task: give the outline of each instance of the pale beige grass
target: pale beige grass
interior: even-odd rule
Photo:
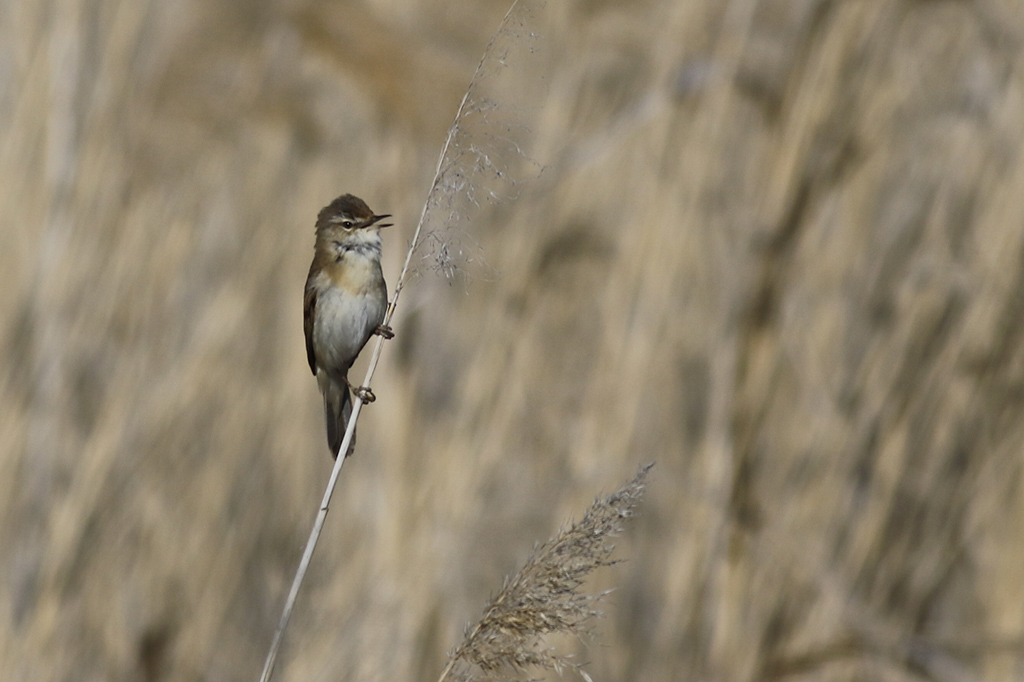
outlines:
[[[513,201],[483,208],[469,229],[499,277],[451,286],[427,273],[410,285],[374,384],[379,400],[363,415],[357,456],[347,465],[335,499],[345,523],[328,522],[275,679],[436,680],[448,648],[534,542],[647,460],[660,465],[622,567],[600,644],[583,652],[593,679],[1010,680],[1020,678],[1024,550],[1021,470],[1024,321],[1022,8],[1009,0],[961,2],[766,0],[551,3],[537,18],[537,61],[510,75],[510,93],[542,85],[521,113],[530,125],[525,150],[548,165]],[[0,7],[0,667],[13,679],[255,679],[330,464],[302,346],[300,300],[316,211],[339,192],[354,192],[399,219],[385,246],[385,274],[394,282],[450,116],[505,2],[459,12],[440,2],[335,2],[147,4],[67,0]]]

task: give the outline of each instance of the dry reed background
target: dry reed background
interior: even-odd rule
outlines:
[[[367,410],[279,662],[277,680],[435,680],[448,649],[534,542],[648,460],[658,461],[646,502],[620,548],[630,561],[605,572],[597,588],[616,584],[598,645],[580,649],[595,680],[1016,680],[1024,676],[1024,241],[1024,5],[1014,0],[553,0],[535,17],[539,51],[512,76],[544,91],[519,112],[530,121],[529,151],[549,163],[538,180],[520,185],[518,201],[482,210],[471,232],[500,276],[452,286],[428,274],[410,285],[374,385],[380,400]],[[255,680],[331,463],[301,340],[301,294],[316,211],[342,190],[399,219],[385,240],[385,273],[393,279],[431,176],[442,136],[506,1],[41,0],[0,5],[0,677],[13,680]]]

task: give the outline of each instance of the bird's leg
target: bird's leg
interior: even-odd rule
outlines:
[[[374,333],[382,337],[387,340],[393,339],[395,335],[392,329],[389,325],[379,325],[375,328]]]
[[[352,387],[352,391],[354,395],[362,400],[366,405],[374,402],[376,398],[369,386],[361,386],[359,387]]]
[[[345,377],[345,381],[349,388],[355,396],[360,398],[364,404],[368,404],[373,403],[376,399],[375,395],[369,387],[365,386],[353,386],[347,377]]]

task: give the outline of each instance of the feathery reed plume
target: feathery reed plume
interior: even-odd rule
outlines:
[[[530,28],[536,6],[545,4],[536,0],[514,0],[486,48],[450,126],[429,194],[425,202],[399,285],[403,283],[414,253],[419,255],[410,272],[433,271],[451,280],[458,276],[469,278],[473,270],[489,274],[489,267],[483,259],[479,247],[464,228],[482,201],[495,204],[514,199],[520,182],[538,177],[544,166],[525,151],[530,129],[523,123],[524,111],[543,95],[537,90],[545,85],[533,79],[518,82],[499,78],[510,65],[525,66],[540,56],[539,35]]]
[[[487,607],[482,618],[467,633],[462,643],[452,651],[438,682],[468,682],[486,677],[498,677],[503,672],[520,672],[531,668],[553,670],[575,666],[569,657],[543,645],[543,636],[555,633],[580,634],[586,631],[589,621],[601,615],[594,605],[602,596],[579,591],[586,577],[597,568],[618,563],[610,557],[614,548],[609,539],[619,533],[643,495],[647,475],[653,463],[640,468],[635,477],[609,496],[595,501],[580,521],[537,547],[518,573],[506,581],[503,588]]]
[[[528,3],[514,0],[487,46],[460,104],[441,151],[436,171],[382,324],[387,327],[392,320],[399,297],[407,281],[414,255],[428,235],[434,268],[451,278],[463,262],[467,264],[474,260],[457,240],[455,226],[466,219],[466,215],[457,209],[463,199],[477,205],[479,191],[495,201],[501,197],[496,185],[515,183],[515,174],[509,170],[513,162],[500,159],[504,153],[514,153],[517,158],[525,158],[515,136],[514,125],[506,119],[496,119],[496,113],[504,110],[502,105],[480,93],[481,83],[491,81],[496,69],[500,70],[513,60],[513,51],[517,49],[533,54],[537,50],[532,45],[524,48],[524,43],[533,41],[537,34],[525,32],[526,15],[532,10],[515,11]],[[364,401],[358,394],[354,400],[349,421],[316,518],[293,581],[260,678],[261,682],[270,682],[278,652],[300,589],[317,544],[329,507]],[[381,355],[384,337],[378,335],[362,386],[369,387]],[[434,219],[435,209],[442,209],[442,217]],[[435,224],[440,219],[440,224],[425,231],[423,227]]]

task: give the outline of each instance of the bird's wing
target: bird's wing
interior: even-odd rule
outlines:
[[[317,294],[316,289],[308,278],[307,280],[304,298],[304,330],[307,355],[308,361],[313,374],[316,375],[317,367],[313,340],[315,313]]]

